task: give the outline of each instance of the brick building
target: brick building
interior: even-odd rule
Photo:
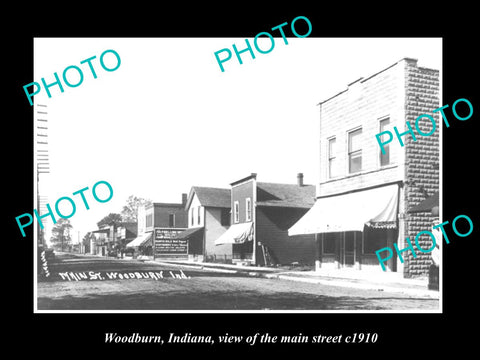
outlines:
[[[182,194],[182,203],[160,203],[154,202],[138,208],[138,233],[137,238],[127,244],[127,248],[135,249],[138,254],[150,257],[154,259],[159,258],[161,259],[170,258],[188,259],[188,244],[186,240],[175,239],[176,236],[187,228],[187,213],[185,209],[185,205],[187,200],[187,194]]]
[[[427,137],[416,135],[416,142],[409,133],[401,136],[404,146],[400,145],[396,137],[386,147],[383,155],[375,136],[382,131],[392,131],[395,125],[400,133],[408,131],[406,121],[410,121],[414,130],[415,119],[422,114],[430,114],[439,107],[439,71],[417,66],[417,60],[405,58],[367,78],[361,78],[349,84],[347,89],[320,103],[320,171],[315,206],[288,231],[291,236],[302,234],[317,234],[318,256],[317,266],[324,268],[349,268],[364,270],[382,271],[375,251],[387,246],[393,249],[393,243],[400,249],[408,247],[405,238],[413,239],[421,230],[431,230],[433,217],[430,212],[408,212],[412,207],[439,191],[439,130],[441,122],[438,113],[433,114],[438,128],[432,135]],[[402,263],[395,255],[386,263],[388,271],[401,272],[406,278],[427,275],[431,261],[431,254],[415,251],[418,257],[414,258],[411,251],[404,251]],[[432,128],[431,122],[426,118],[420,118],[419,127],[422,132],[429,133]],[[425,250],[431,247],[431,238],[427,235],[420,237],[419,243]]]

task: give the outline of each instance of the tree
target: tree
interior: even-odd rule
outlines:
[[[88,246],[90,242],[90,240],[95,240],[95,237],[92,232],[87,232],[84,236],[82,240],[83,245]]]
[[[116,213],[110,213],[110,214],[106,216],[98,222],[97,223],[98,228],[101,228],[105,226],[109,226],[114,225],[114,228],[116,228],[118,224],[122,222],[122,217],[120,214]]]
[[[146,199],[132,195],[131,195],[126,199],[126,204],[123,208],[121,213],[123,221],[128,222],[138,222],[138,208],[141,206],[145,206],[152,203],[151,199]]]
[[[63,251],[66,245],[70,246],[72,239],[71,240],[70,230],[74,227],[70,223],[69,219],[60,218],[54,226],[52,230],[52,235],[50,239],[52,246],[58,250]]]
[[[87,252],[90,252],[91,248],[90,249],[91,240],[95,241],[96,239],[93,233],[91,232],[87,232],[83,238],[82,241],[83,245]]]

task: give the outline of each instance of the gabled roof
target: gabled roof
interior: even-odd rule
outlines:
[[[311,208],[315,201],[315,195],[316,191],[314,185],[306,185],[300,186],[296,184],[283,184],[271,183],[257,182],[257,206],[281,207],[298,208]]]
[[[171,203],[157,202],[153,202],[151,203],[146,205],[145,208],[145,209],[149,209],[153,207],[182,207],[185,205],[181,203]]]
[[[190,205],[194,194],[196,194],[198,198],[201,205],[205,207],[210,207],[231,208],[231,190],[229,189],[206,187],[193,186],[191,190],[186,204],[186,210]]]

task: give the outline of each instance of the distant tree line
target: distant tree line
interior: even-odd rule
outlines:
[[[132,195],[130,195],[127,200],[120,213],[110,213],[97,222],[98,229],[100,229],[106,226],[114,226],[114,231],[116,230],[119,224],[126,222],[138,222],[138,208],[141,206],[145,206],[152,203],[151,199],[146,199]],[[58,251],[64,251],[69,249],[72,242],[71,231],[73,227],[68,219],[60,218],[52,229],[52,235],[50,239],[51,245]],[[92,238],[95,238],[92,232],[88,232],[82,239],[83,244],[88,247]]]

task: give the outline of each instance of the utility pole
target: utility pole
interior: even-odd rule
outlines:
[[[36,104],[37,110],[35,134],[36,134],[36,145],[35,143],[37,182],[37,209],[42,215],[46,202],[46,198],[42,196],[42,202],[39,189],[40,177],[40,173],[49,173],[48,146],[48,136],[47,131],[48,129],[46,116],[47,114],[47,106],[42,104]],[[42,245],[44,248],[46,244],[44,231],[37,221],[37,246]]]

